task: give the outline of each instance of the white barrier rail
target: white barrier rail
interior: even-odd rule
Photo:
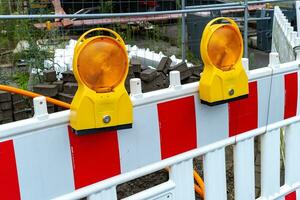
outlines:
[[[116,186],[134,179],[154,172],[170,166],[170,177],[168,182],[162,184],[138,193],[125,199],[195,199],[193,189],[192,159],[199,156],[203,156],[204,168],[205,192],[205,199],[210,200],[221,199],[227,199],[225,160],[225,146],[234,145],[234,165],[235,199],[240,200],[251,200],[255,199],[255,185],[254,154],[254,137],[261,137],[261,197],[257,199],[281,199],[289,195],[297,196],[296,191],[300,186],[300,178],[299,174],[300,164],[300,146],[297,141],[300,141],[300,117],[297,116],[283,120],[249,131],[237,136],[228,138],[201,148],[184,153],[138,169],[106,180],[78,190],[72,193],[56,198],[56,200],[73,199],[79,199],[85,197],[89,199],[116,199]],[[299,61],[282,64],[280,66],[277,54],[272,53],[270,56],[271,67],[252,71],[249,72],[250,81],[270,75],[274,76],[294,71],[299,69]],[[285,127],[285,161],[286,165],[285,170],[285,184],[280,187],[280,129]],[[182,86],[176,81],[178,73],[174,72],[171,76],[171,89],[186,90],[180,95],[185,95],[191,92],[195,92],[196,85],[192,84],[186,86]],[[142,94],[139,89],[135,89],[137,97],[133,94],[135,105],[140,105],[142,100],[147,100],[143,103],[152,103],[147,98],[147,94]],[[156,96],[151,93],[152,101],[157,101]],[[174,98],[174,96],[167,96],[167,98]],[[164,98],[166,94],[159,97]]]
[[[264,183],[262,185],[262,195],[259,199],[268,199],[272,200],[279,199],[300,188],[299,178],[294,181],[290,180],[299,174],[300,165],[299,164],[299,145],[300,117],[298,116],[270,125],[268,128],[264,127],[247,132],[240,136],[232,137],[215,143],[159,162],[106,180],[78,190],[72,193],[56,198],[54,200],[73,200],[87,197],[90,199],[116,199],[116,186],[129,181],[165,168],[170,166],[170,178],[168,182],[162,184],[136,194],[125,199],[151,199],[150,197],[172,196],[173,194],[178,199],[194,199],[193,191],[183,190],[182,188],[193,190],[192,159],[198,156],[204,156],[204,174],[206,199],[227,199],[226,186],[225,157],[224,148],[230,145],[235,145],[234,154],[235,166],[234,164],[235,178],[235,199],[239,199],[243,200],[248,199],[255,199],[254,188],[254,145],[253,141],[254,137],[258,136],[262,137],[262,166],[262,177]],[[286,165],[285,177],[286,175],[285,185],[280,187],[279,182],[280,173],[279,168],[280,161],[279,148],[280,144],[279,131],[281,127],[287,127],[286,133],[285,144],[287,148],[286,153]],[[182,187],[177,191],[181,195],[175,195],[178,184]],[[180,177],[177,182],[176,177]],[[293,152],[298,150],[298,153]],[[179,168],[180,170],[173,169]]]

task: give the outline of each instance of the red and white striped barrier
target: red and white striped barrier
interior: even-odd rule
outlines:
[[[171,76],[171,88],[142,94],[136,84],[139,80],[132,80],[132,99],[134,106],[134,121],[132,129],[76,136],[68,126],[69,111],[62,112],[49,115],[46,112],[46,105],[42,98],[35,99],[35,108],[36,114],[34,118],[0,126],[0,199],[50,199],[120,174],[126,173],[156,162],[193,150],[203,148],[217,142],[232,138],[236,140],[243,139],[243,133],[259,130],[266,131],[270,125],[299,115],[299,61],[260,69],[249,72],[249,97],[244,99],[212,107],[201,104],[198,95],[198,83],[180,85],[178,73],[174,72]],[[272,146],[267,151],[262,150],[262,186],[262,194],[268,196],[279,190],[279,178],[269,178],[279,171],[279,162],[275,165],[273,161],[280,159],[278,146],[273,143],[279,141],[279,128],[269,138],[265,134],[262,143],[266,146]],[[215,171],[221,173],[224,169],[224,148],[215,153],[209,153],[204,156],[205,163],[204,170],[213,167]],[[216,183],[215,174],[205,173],[207,199],[221,199],[218,193],[210,192],[210,183],[213,191],[224,188],[226,181]],[[235,173],[252,181],[255,179],[242,171],[246,169],[255,170],[250,165],[253,160],[250,160],[250,164],[245,166],[238,164],[235,169]],[[245,152],[253,149],[253,137],[252,140],[246,140],[235,148],[243,148]],[[236,158],[244,159],[242,154],[236,154]],[[294,174],[290,178],[300,182],[300,179],[293,178]],[[244,179],[236,178],[237,183]],[[263,162],[271,158],[272,162]],[[294,167],[290,166],[292,173]],[[253,197],[254,193],[248,194]],[[278,154],[273,152],[278,150]]]

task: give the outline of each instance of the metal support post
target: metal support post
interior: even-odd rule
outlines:
[[[181,37],[181,43],[182,47],[181,45],[182,53],[182,61],[185,62],[186,58],[186,33],[185,35],[186,31],[186,26],[185,15],[187,14],[183,13],[182,14],[182,19],[181,32],[182,30]],[[181,3],[182,10],[185,10],[185,0],[182,0]]]
[[[244,13],[244,58],[248,58],[248,0],[244,0],[244,6],[245,4]]]

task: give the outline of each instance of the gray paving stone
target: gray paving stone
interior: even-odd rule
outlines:
[[[74,95],[75,95],[76,92],[78,88],[78,84],[77,83],[67,82],[69,83],[65,83],[63,87],[63,93]]]
[[[56,73],[56,71],[54,70],[46,70],[44,71],[43,72],[44,81],[46,82],[53,82],[57,80]]]
[[[153,81],[156,77],[157,75],[157,71],[154,69],[147,69],[141,72],[141,80],[145,82],[149,82]]]
[[[167,75],[170,68],[170,66],[172,62],[172,60],[168,57],[163,57],[157,67],[157,71],[159,72],[163,72],[166,76]]]
[[[52,97],[56,96],[58,93],[58,86],[56,85],[44,84],[41,84],[33,86],[33,91],[39,94],[47,96]]]

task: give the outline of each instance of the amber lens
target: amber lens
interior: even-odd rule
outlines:
[[[238,60],[242,50],[242,44],[239,36],[232,25],[224,25],[219,27],[216,31],[214,31],[208,43],[208,55],[212,63],[218,68],[224,71],[228,71],[232,69],[233,66]],[[212,25],[215,26],[219,26],[217,25]]]
[[[97,38],[93,39],[82,49],[78,58],[77,67],[79,75],[84,84],[93,90],[97,92],[108,92],[118,85],[119,85],[125,75],[126,71],[127,63],[128,62],[126,53],[118,42],[111,38],[102,37],[104,38]]]

